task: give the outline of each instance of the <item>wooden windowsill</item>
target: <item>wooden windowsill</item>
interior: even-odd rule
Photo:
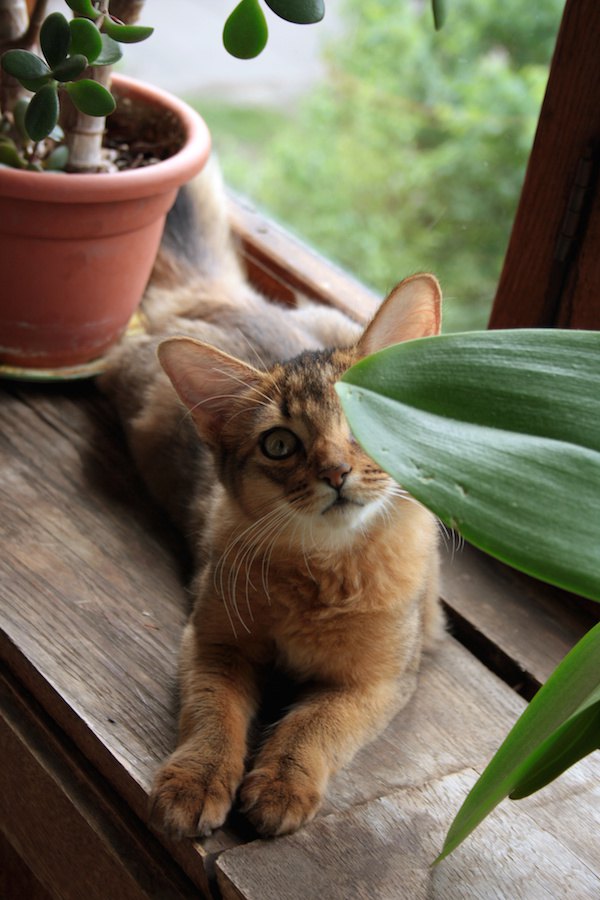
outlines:
[[[43,896],[118,898],[207,896],[214,889],[224,897],[262,900],[315,897],[444,898],[500,896],[561,896],[566,887],[579,898],[600,896],[600,765],[597,754],[580,763],[543,794],[516,805],[503,805],[458,852],[433,871],[428,868],[468,787],[504,737],[525,702],[503,678],[528,695],[592,622],[588,609],[566,605],[555,592],[515,575],[470,549],[445,554],[444,593],[454,632],[425,664],[416,697],[381,736],[333,780],[322,815],[298,834],[272,841],[259,841],[239,815],[204,842],[170,843],[147,826],[147,793],[155,767],[171,748],[175,732],[177,646],[188,608],[180,540],[145,494],[130,461],[114,415],[91,382],[54,385],[5,383],[0,386],[0,485],[3,702],[1,785],[3,845],[30,870]],[[279,299],[290,302],[296,290],[349,309],[360,321],[368,318],[377,304],[373,295],[237,200],[232,200],[232,214],[253,278]],[[22,897],[12,863],[0,891],[9,900]]]

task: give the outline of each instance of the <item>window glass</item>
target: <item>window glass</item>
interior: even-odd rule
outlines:
[[[146,0],[143,20],[157,25],[155,60],[161,73],[143,73],[190,100],[206,117],[229,184],[383,295],[399,279],[420,269],[436,272],[445,291],[445,330],[471,329],[486,325],[525,170],[564,0],[451,0],[443,30],[434,31],[429,0],[326,0],[326,20],[317,26],[293,26],[268,15],[271,35],[263,55],[254,61],[234,61],[220,48],[220,29],[235,0],[173,0],[168,4]]]

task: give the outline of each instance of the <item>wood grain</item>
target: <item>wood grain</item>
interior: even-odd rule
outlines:
[[[598,185],[600,117],[600,8],[596,0],[567,0],[536,134],[521,196],[490,320],[490,327],[503,328],[557,325],[592,328],[600,328],[600,273],[598,246]],[[589,191],[581,196],[577,185],[589,180]],[[587,159],[591,170],[584,174]],[[595,210],[589,223],[589,210]]]
[[[153,897],[163,900],[198,896],[197,888],[187,881],[164,849],[142,827],[128,809],[106,790],[91,768],[85,765],[42,715],[37,714],[9,681],[0,681],[2,706],[0,737],[2,764],[0,771],[0,819],[10,834],[12,845],[41,885],[47,888],[50,896],[59,896],[65,900],[79,900],[83,897],[100,900],[112,895],[123,900],[146,900]],[[11,892],[4,895],[9,900],[23,895]]]
[[[466,544],[459,550],[446,549],[442,558],[442,596],[451,611],[454,632],[466,646],[523,695],[529,699],[573,646],[595,623],[596,619],[579,598],[515,571]],[[596,610],[600,615],[600,604],[592,604]],[[533,633],[539,638],[532,640]]]
[[[450,818],[476,776],[469,770],[450,774],[419,787],[399,790],[357,807],[343,815],[331,815],[295,835],[272,842],[260,841],[222,854],[217,863],[218,884],[225,900],[280,900],[317,900],[325,897],[329,900],[396,900],[403,897],[413,900],[482,900],[513,898],[536,900],[548,897],[591,900],[600,894],[600,878],[560,837],[539,828],[527,813],[500,807],[461,848],[432,870],[431,863],[439,851]]]
[[[256,210],[250,202],[231,193],[230,198],[230,214],[234,230],[240,242],[249,273],[254,282],[269,296],[285,303],[291,303],[298,292],[331,306],[341,309],[357,321],[366,323],[372,316],[383,298],[378,296],[353,277],[320,256],[312,249]]]

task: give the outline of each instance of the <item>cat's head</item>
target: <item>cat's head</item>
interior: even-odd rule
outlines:
[[[183,402],[190,411],[202,440],[212,449],[222,484],[250,521],[264,523],[265,536],[277,533],[295,535],[300,543],[321,546],[325,549],[344,541],[384,510],[401,493],[397,485],[367,456],[355,440],[344,417],[334,385],[348,367],[362,357],[398,342],[439,333],[441,294],[434,276],[418,275],[403,281],[386,299],[354,348],[308,352],[263,372],[208,345],[188,338],[170,338],[159,346],[159,359]]]

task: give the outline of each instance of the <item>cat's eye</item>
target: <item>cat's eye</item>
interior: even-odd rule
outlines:
[[[260,445],[262,451],[269,459],[278,460],[286,459],[293,455],[300,448],[301,444],[300,440],[295,433],[285,428],[279,427],[275,427],[266,432],[261,436]]]

